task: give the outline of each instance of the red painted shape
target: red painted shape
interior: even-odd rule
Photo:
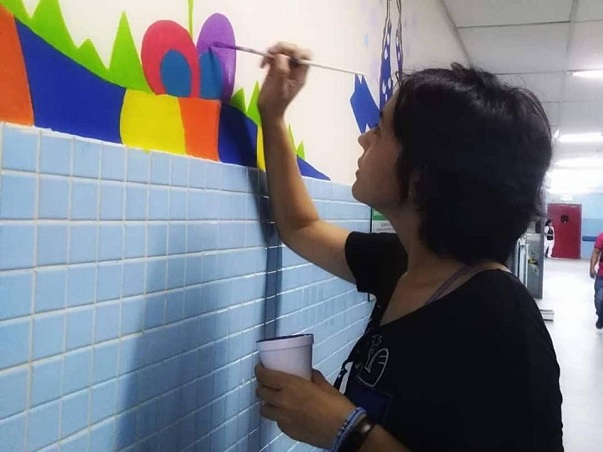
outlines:
[[[25,125],[33,125],[34,119],[31,99],[25,64],[14,18],[5,8],[0,5],[0,120]]]
[[[555,233],[555,241],[552,256],[558,258],[579,259],[581,252],[581,228],[582,212],[581,205],[577,204],[548,204],[548,218],[552,220]]]
[[[171,50],[177,51],[184,56],[191,70],[191,97],[200,97],[200,69],[196,47],[186,29],[177,23],[169,20],[161,20],[151,25],[145,34],[142,45],[141,56],[144,74],[153,92],[157,94],[166,94],[166,90],[161,78],[161,63],[166,54]]]

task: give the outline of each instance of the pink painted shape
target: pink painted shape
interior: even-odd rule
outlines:
[[[161,63],[166,54],[171,50],[177,51],[183,55],[189,65],[191,73],[191,93],[190,97],[200,97],[200,87],[201,73],[196,49],[187,30],[177,23],[172,21],[162,20],[151,25],[145,34],[142,45],[141,57],[144,73],[148,83],[155,94],[165,94],[166,90],[161,78]]]
[[[235,37],[233,28],[229,20],[222,14],[216,13],[209,17],[204,24],[200,32],[197,43],[197,51],[199,56],[210,49],[216,56],[222,67],[223,79],[223,83],[222,100],[229,101],[233,93],[236,70],[236,50],[225,48],[210,48],[213,44],[217,42],[231,46],[235,46]]]

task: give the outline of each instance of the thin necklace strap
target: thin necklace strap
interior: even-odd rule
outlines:
[[[453,284],[459,279],[469,273],[475,270],[472,266],[466,265],[457,271],[448,278],[433,294],[425,303],[424,306],[428,305],[440,298],[450,287]]]

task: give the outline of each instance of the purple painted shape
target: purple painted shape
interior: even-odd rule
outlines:
[[[217,13],[209,17],[204,24],[200,32],[197,43],[197,51],[200,56],[209,49],[216,42],[232,46],[236,45],[233,27],[230,22],[224,15]],[[236,50],[227,48],[212,47],[211,51],[216,55],[222,66],[223,88],[221,97],[223,101],[229,101],[233,93],[236,68]]]

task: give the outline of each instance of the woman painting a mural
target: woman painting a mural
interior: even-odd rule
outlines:
[[[262,62],[269,69],[258,100],[263,123],[266,164],[272,206],[282,241],[303,257],[377,297],[365,334],[355,345],[334,386],[315,370],[311,382],[257,365],[256,372],[263,416],[275,421],[289,437],[320,447],[344,451],[562,451],[561,392],[555,351],[536,305],[524,286],[503,265],[537,209],[541,184],[551,158],[551,140],[548,122],[539,102],[529,91],[505,86],[492,74],[455,65],[450,69],[430,69],[402,76],[398,88],[382,109],[380,122],[357,139],[363,150],[352,191],[356,199],[382,212],[394,227],[396,234],[365,234],[347,231],[321,220],[304,186],[287,133],[284,112],[306,82],[307,66],[290,65],[290,59],[310,59],[309,52],[287,43],[269,49],[270,56]]]

